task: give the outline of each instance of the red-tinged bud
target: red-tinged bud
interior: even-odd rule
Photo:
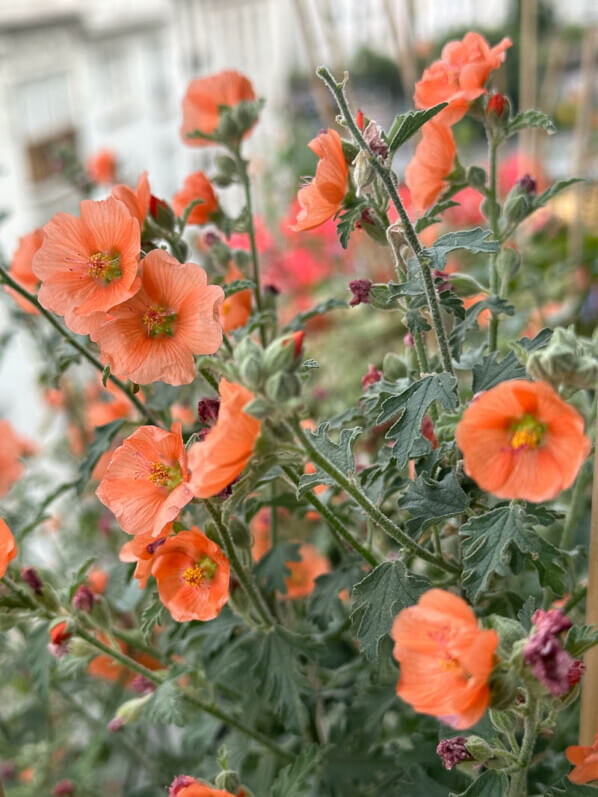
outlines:
[[[291,337],[294,343],[294,348],[295,358],[300,357],[302,351],[303,345],[304,336],[305,334],[303,329],[292,334]]]
[[[444,766],[447,770],[451,770],[458,764],[464,761],[472,760],[472,756],[467,749],[466,744],[466,738],[462,736],[458,736],[441,740],[437,747],[436,752],[440,757]]]
[[[413,347],[415,344],[414,338],[410,332],[407,332],[403,339],[405,346],[409,347]]]
[[[220,237],[214,232],[210,231],[205,234],[203,238],[204,244],[209,248],[217,244],[221,243]]]
[[[197,411],[199,421],[204,424],[208,425],[212,425],[217,421],[219,412],[220,403],[219,399],[207,398],[199,400]]]
[[[363,132],[365,123],[363,111],[359,108],[356,115],[356,121],[357,125],[362,132]]]
[[[110,732],[115,733],[120,731],[124,728],[125,724],[124,720],[121,718],[115,717],[107,724],[107,728]]]
[[[153,193],[150,197],[150,201],[149,208],[151,216],[155,219],[158,219],[159,211],[161,209],[168,212],[169,208],[167,204],[164,200],[157,198]]]
[[[35,569],[31,567],[26,567],[21,570],[21,577],[23,581],[25,581],[35,594],[40,595],[42,591],[43,584],[39,575]]]
[[[48,647],[49,652],[56,658],[61,658],[68,653],[68,643],[72,636],[68,629],[68,625],[66,621],[62,621],[52,627],[49,633],[51,642],[50,640]]]
[[[58,782],[55,786],[53,792],[53,797],[68,797],[74,794],[75,790],[74,784],[71,780],[65,779]]]
[[[177,797],[180,791],[185,788],[192,785],[196,784],[197,782],[193,777],[186,775],[180,775],[176,776],[171,785],[169,790],[168,797]]]
[[[422,434],[431,444],[433,449],[438,448],[438,442],[437,438],[435,434],[433,423],[431,419],[428,415],[424,415],[422,422]]]
[[[72,601],[73,606],[79,611],[86,613],[90,613],[95,603],[96,597],[92,590],[87,585],[80,585],[75,592]]]
[[[349,284],[349,288],[354,295],[348,304],[352,307],[356,306],[362,303],[370,303],[370,292],[372,285],[371,280],[365,279],[351,281]]]
[[[369,386],[374,384],[379,381],[383,379],[383,373],[379,370],[372,364],[369,364],[369,369],[363,377],[361,381],[362,388],[365,389]]]
[[[578,683],[579,683],[586,670],[586,666],[583,661],[579,659],[575,659],[569,668],[568,675],[569,686],[572,687]]]
[[[150,694],[154,692],[156,688],[155,684],[143,675],[136,675],[130,683],[130,688],[139,694],[144,695]]]
[[[504,113],[507,101],[503,94],[498,93],[494,93],[491,97],[488,103],[487,110],[487,114],[493,113],[500,118]]]

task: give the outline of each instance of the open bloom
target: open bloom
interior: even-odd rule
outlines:
[[[311,594],[314,588],[316,579],[320,576],[330,571],[330,564],[327,558],[319,552],[317,548],[310,544],[303,544],[299,549],[300,561],[288,561],[286,565],[292,573],[285,581],[287,591],[283,597],[290,599],[302,598]]]
[[[260,432],[260,421],[244,412],[242,408],[254,398],[252,393],[240,385],[229,382],[223,378],[219,382],[220,404],[217,422],[209,431],[203,441],[193,444],[189,451],[189,464],[192,471],[191,486],[194,494],[200,498],[207,498],[218,494],[238,477],[251,458],[254,446]]]
[[[0,578],[5,574],[8,563],[16,557],[17,553],[17,546],[14,538],[8,526],[4,520],[0,517]]]
[[[220,117],[219,106],[225,106],[234,107],[242,101],[249,101],[257,99],[252,85],[248,78],[233,70],[225,70],[219,73],[205,77],[192,80],[189,85],[182,104],[183,112],[183,121],[181,129],[181,137],[187,145],[197,147],[211,146],[214,142],[199,138],[187,138],[188,134],[196,130],[209,134],[213,134],[218,125]]]
[[[143,171],[139,178],[135,189],[123,184],[116,185],[112,190],[112,196],[125,204],[131,216],[137,219],[141,230],[143,229],[144,224],[147,213],[150,206],[151,191],[147,175],[147,171]]]
[[[213,354],[222,343],[222,331],[219,321],[219,308],[224,296],[221,286],[208,285],[205,271],[193,263],[182,264],[163,250],[157,249],[152,251],[143,259],[142,274],[142,287],[134,297],[114,308],[107,319],[93,331],[92,337],[100,346],[103,359],[109,363],[113,374],[141,384],[163,381],[173,385],[189,384],[195,377],[194,354]]]
[[[190,776],[184,775],[180,775],[175,778],[170,787],[168,797],[235,797],[230,792],[213,788],[205,784],[200,783]]]
[[[505,61],[505,52],[511,45],[510,39],[505,38],[492,49],[482,35],[469,31],[461,41],[450,41],[444,47],[440,58],[427,68],[416,85],[414,99],[417,108],[428,108],[445,101],[450,104],[435,119],[445,125],[455,124],[464,116],[471,102],[486,92],[484,86],[491,72],[499,67]]]
[[[124,562],[136,562],[136,568],[134,572],[134,576],[139,582],[140,589],[145,589],[148,580],[150,576],[154,557],[166,540],[173,532],[173,525],[170,523],[165,526],[157,537],[153,535],[152,531],[139,534],[134,536],[133,538],[123,545],[119,553],[119,559]]]
[[[169,610],[173,618],[180,623],[195,620],[207,621],[216,617],[229,598],[229,580],[230,568],[228,560],[217,544],[212,542],[197,526],[169,538],[159,549],[152,564],[152,573],[157,581],[160,599]]]
[[[569,762],[574,765],[574,769],[569,773],[568,778],[573,784],[586,784],[598,779],[598,735],[597,733],[592,746],[579,746],[577,745],[566,747],[565,754]]]
[[[218,209],[218,200],[211,184],[204,172],[200,171],[191,174],[185,179],[183,188],[174,195],[172,202],[172,206],[177,216],[183,216],[185,209],[195,200],[202,200],[193,209],[188,218],[188,224],[204,225],[209,219],[210,215]]]
[[[488,681],[493,665],[494,654],[498,643],[498,634],[493,630],[481,630],[473,612],[463,599],[445,590],[431,589],[422,595],[417,604],[401,611],[394,622],[391,633],[395,643],[393,653],[400,666],[400,676],[397,686],[397,695],[411,705],[415,711],[439,717],[443,722],[459,729],[470,727],[480,719],[488,706],[490,695]]]
[[[294,231],[308,230],[317,227],[335,215],[339,209],[347,190],[348,178],[348,171],[343,152],[341,138],[335,130],[329,129],[310,141],[308,145],[320,160],[317,166],[315,176],[311,182],[299,190],[297,197],[301,209],[297,216]]]
[[[181,434],[181,425],[174,422],[170,432],[151,426],[140,426],[114,453],[96,493],[98,497],[115,515],[124,531],[135,535],[150,531],[154,537],[158,537],[166,525],[177,517],[180,511],[193,497],[188,483],[190,475],[187,463],[187,456]]]
[[[111,197],[102,201],[83,200],[80,205],[80,218],[64,213],[58,213],[44,226],[44,241],[33,259],[33,271],[42,283],[38,298],[43,307],[65,317],[68,326],[77,333],[88,334],[102,314],[114,306],[130,298],[140,288],[137,274],[140,245],[139,223],[121,202]]]
[[[457,443],[464,456],[465,471],[483,489],[501,498],[516,499],[540,502],[552,499],[573,483],[580,467],[590,450],[590,440],[584,433],[584,420],[577,410],[562,400],[548,383],[522,380],[510,380],[501,383],[475,399],[466,410],[456,430]]]
[[[422,127],[422,137],[416,149],[414,156],[408,165],[405,172],[405,180],[410,192],[413,203],[418,210],[424,210],[431,206],[446,185],[446,179],[451,171],[456,152],[455,142],[450,128],[432,120]]]
[[[12,258],[9,272],[13,279],[30,292],[35,292],[39,281],[32,269],[33,257],[42,244],[43,240],[43,232],[40,228],[35,230],[21,237]],[[37,308],[13,289],[7,286],[6,291],[13,297],[20,308],[25,312],[31,314],[39,314]]]
[[[89,158],[87,162],[87,171],[92,180],[98,183],[108,184],[115,182],[117,165],[116,158],[113,152],[107,149],[100,150]]]
[[[226,333],[245,325],[250,317],[252,304],[252,293],[251,289],[245,289],[237,292],[225,299],[220,309],[220,318],[223,329]],[[227,272],[225,280],[226,284],[245,278],[243,274],[231,259]]]

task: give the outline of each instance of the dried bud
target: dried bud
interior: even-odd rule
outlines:
[[[205,425],[212,425],[217,421],[219,412],[220,400],[212,398],[203,398],[198,402],[197,411],[199,422]]]
[[[433,274],[438,292],[440,293],[452,290],[452,285],[450,281],[448,273],[434,268]]]
[[[369,123],[364,133],[364,138],[369,147],[371,152],[385,160],[388,155],[389,149],[387,142],[384,138],[382,128],[373,120],[369,122]]]
[[[574,676],[576,671],[574,667],[575,661],[569,653],[562,648],[558,635],[572,626],[570,620],[559,610],[554,609],[546,612],[539,609],[532,617],[532,621],[536,627],[534,633],[530,636],[523,649],[523,657],[525,662],[531,669],[535,677],[546,687],[553,697],[559,697],[565,695],[571,688],[569,673],[573,670]]]
[[[370,303],[370,291],[373,283],[367,279],[353,280],[349,284],[349,288],[353,294],[353,297],[348,304],[352,307],[356,306],[362,303]]]
[[[197,784],[197,781],[192,777],[184,774],[176,776],[170,786],[168,797],[176,797],[182,789],[187,787],[193,785]]]
[[[353,176],[358,196],[362,196],[366,190],[372,183],[375,177],[375,169],[372,163],[371,154],[361,149],[353,162],[354,169]]]
[[[488,103],[487,110],[487,115],[494,114],[499,118],[503,116],[507,103],[505,96],[499,93],[494,93],[491,97]]]
[[[554,635],[557,635],[571,628],[572,624],[571,620],[559,609],[551,609],[547,611],[541,610],[535,611],[531,619],[538,632],[543,632]]]
[[[365,389],[370,386],[383,379],[383,375],[382,371],[378,370],[373,364],[369,364],[369,368],[367,373],[363,377],[361,381],[362,388]]]
[[[579,683],[586,670],[586,666],[582,660],[578,659],[574,659],[570,667],[568,674],[568,678],[570,687],[572,687],[578,683]]]
[[[521,191],[529,195],[537,195],[537,183],[535,179],[530,174],[526,174],[517,180],[516,185]]]
[[[143,675],[137,674],[130,683],[130,688],[134,691],[141,695],[145,695],[153,693],[156,688],[155,684]]]
[[[472,756],[466,746],[466,739],[462,735],[448,739],[444,739],[440,741],[436,749],[437,754],[439,755],[445,768],[450,770],[463,761],[468,761],[472,760]]]
[[[203,237],[203,241],[205,245],[209,248],[213,246],[221,243],[221,239],[217,234],[212,231],[208,231]]]
[[[72,600],[73,606],[79,611],[87,613],[91,612],[95,603],[96,597],[90,588],[85,585],[80,585],[77,589]]]
[[[60,781],[56,784],[52,793],[54,797],[67,797],[75,793],[75,788],[74,784],[71,780],[65,779]]]
[[[28,585],[35,594],[40,595],[42,591],[43,583],[37,571],[32,567],[26,567],[21,570],[21,577]]]

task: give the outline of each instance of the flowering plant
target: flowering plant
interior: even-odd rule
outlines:
[[[586,794],[584,785],[598,778],[595,704],[583,697],[590,737],[577,746],[576,706],[588,651],[598,643],[598,630],[585,622],[590,458],[598,359],[597,343],[566,327],[542,327],[517,305],[526,237],[535,234],[534,217],[575,180],[559,181],[539,192],[539,176],[522,175],[505,190],[500,184],[499,149],[527,126],[554,133],[552,121],[536,110],[512,111],[508,99],[486,85],[508,53],[508,39],[491,48],[479,34],[448,44],[416,85],[414,110],[398,115],[387,131],[348,104],[346,89],[325,67],[316,71],[338,105],[340,130],[324,130],[309,143],[318,160],[314,178],[299,190],[291,221],[282,225],[283,246],[255,222],[243,143],[257,123],[262,105],[246,77],[230,71],[191,82],[183,103],[183,144],[218,149],[213,174],[191,174],[170,203],[153,195],[145,172],[134,187],[115,184],[108,199],[82,201],[79,216],[61,213],[23,239],[2,279],[18,306],[13,317],[32,330],[47,359],[42,377],[47,403],[65,418],[76,475],[43,496],[30,488],[20,457],[34,453],[5,420],[1,439],[0,610],[6,634],[2,649],[6,678],[2,777],[17,795],[107,793],[207,797],[375,794],[390,786],[396,793],[473,795]],[[312,383],[318,351],[336,337],[335,318],[344,312],[351,330],[361,314],[389,330],[387,342],[367,350],[361,398],[330,410]],[[375,252],[376,269],[352,271],[351,298],[330,295],[309,309],[302,303],[335,266],[343,274],[341,247]],[[452,129],[467,113],[483,126],[489,145],[488,169],[459,160]],[[401,186],[392,166],[394,154],[417,134],[420,139]],[[114,182],[117,162],[102,152],[89,175],[98,182]],[[356,335],[333,354],[345,366],[364,349]],[[240,187],[246,203],[232,216],[223,198],[229,185]],[[191,252],[188,228],[209,227]],[[65,517],[53,520],[46,512],[60,498]],[[98,373],[85,387],[79,380],[89,367]]]

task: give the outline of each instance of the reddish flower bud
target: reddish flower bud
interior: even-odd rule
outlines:
[[[488,103],[487,110],[487,114],[494,113],[499,119],[503,115],[506,105],[506,99],[503,94],[498,93],[493,94]]]
[[[367,373],[363,377],[361,381],[362,388],[365,389],[369,386],[379,381],[383,378],[383,373],[379,370],[372,364],[369,364],[369,368]]]
[[[43,585],[41,578],[35,569],[31,567],[26,567],[21,570],[21,577],[23,581],[25,581],[35,594],[39,595],[41,593]]]
[[[198,402],[198,406],[197,410],[198,418],[201,423],[210,425],[216,422],[218,418],[220,403],[219,399],[205,398]]]
[[[384,139],[382,133],[382,127],[372,120],[369,123],[364,133],[364,139],[373,153],[380,156],[384,161],[388,155],[389,149],[387,142]]]
[[[422,422],[422,434],[431,444],[433,449],[438,448],[438,442],[437,438],[435,434],[433,423],[431,419],[428,415],[424,415]]]
[[[530,174],[526,174],[517,180],[516,185],[524,192],[530,195],[535,195],[537,192],[537,181]]]
[[[364,129],[364,115],[362,110],[360,109],[359,108],[356,114],[356,123],[360,130],[363,131]]]
[[[295,358],[300,357],[302,351],[303,345],[304,336],[305,334],[303,330],[301,330],[296,332],[291,335],[294,345]]]
[[[67,797],[74,794],[75,788],[74,784],[71,780],[65,779],[58,782],[55,786],[53,792],[53,797]]]
[[[211,247],[221,242],[220,237],[215,233],[211,231],[205,234],[203,238],[204,243],[207,247]]]
[[[151,693],[155,691],[155,684],[143,675],[136,675],[133,679],[130,684],[130,688],[137,693],[142,695],[146,695]]]
[[[73,597],[72,602],[73,606],[78,610],[87,613],[91,612],[96,598],[92,590],[87,585],[80,585],[77,589]]]
[[[443,765],[447,770],[451,770],[455,766],[463,761],[472,760],[472,756],[468,751],[466,747],[466,738],[461,736],[441,740],[436,749],[437,754],[441,757]]]
[[[107,729],[111,732],[115,733],[121,731],[125,724],[124,720],[122,718],[114,717],[107,725]]]
[[[407,332],[403,339],[404,344],[405,346],[410,347],[414,346],[414,339],[411,333]]]
[[[62,621],[51,628],[49,633],[51,642],[49,643],[48,648],[49,652],[56,658],[62,658],[68,651],[68,642],[71,638],[71,634],[68,630],[68,626],[66,621]]]
[[[372,286],[372,282],[369,279],[353,280],[349,284],[349,288],[353,294],[353,297],[348,304],[352,307],[356,306],[362,303],[370,303],[370,291]]]
[[[190,776],[186,775],[180,775],[176,776],[171,785],[169,790],[168,797],[176,797],[181,790],[186,787],[196,784],[198,782]]]
[[[161,208],[169,213],[169,208],[167,204],[164,200],[157,198],[153,193],[150,197],[150,201],[149,208],[151,216],[155,219],[159,218],[158,217],[160,207]]]
[[[585,672],[586,666],[583,661],[579,659],[575,659],[570,666],[569,670],[568,675],[569,686],[572,687],[578,683],[581,679]]]

